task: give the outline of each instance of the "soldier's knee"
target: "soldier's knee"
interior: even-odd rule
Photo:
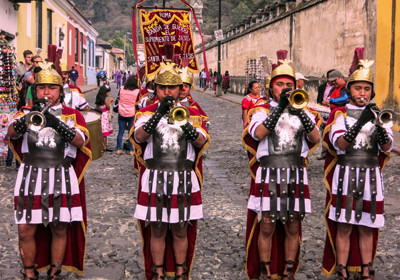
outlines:
[[[273,234],[275,229],[275,225],[270,218],[271,217],[263,216],[260,222],[260,233],[265,237],[269,237]]]

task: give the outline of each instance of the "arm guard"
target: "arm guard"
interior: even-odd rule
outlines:
[[[188,121],[185,125],[181,126],[182,129],[186,136],[186,139],[189,141],[194,141],[199,137],[199,133]]]

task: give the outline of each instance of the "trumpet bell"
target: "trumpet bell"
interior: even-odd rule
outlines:
[[[36,111],[34,111],[27,114],[26,121],[28,128],[31,130],[37,131],[45,127],[46,125],[46,119],[43,113]]]
[[[376,120],[377,125],[378,125],[384,128],[391,128],[395,124],[397,120],[397,116],[395,112],[393,110],[387,109],[381,110],[377,117]]]
[[[189,111],[186,107],[182,106],[176,106],[170,110],[169,117],[170,122],[177,125],[181,126],[187,123],[188,120],[190,116],[190,112]]]
[[[303,90],[299,89],[292,91],[288,99],[291,107],[295,109],[302,109],[307,106],[307,105],[309,101],[309,96],[307,92]]]

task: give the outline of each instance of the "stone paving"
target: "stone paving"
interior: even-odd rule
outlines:
[[[247,168],[248,160],[241,143],[241,108],[237,104],[205,94],[195,92],[194,97],[209,115],[211,120],[210,132],[212,143],[207,152],[204,162],[204,184],[203,189],[204,219],[199,222],[199,232],[196,253],[192,273],[192,279],[247,279],[244,269],[245,261],[245,231],[247,199],[250,180],[250,175]],[[64,279],[144,279],[141,240],[136,221],[133,217],[137,188],[138,176],[133,169],[133,157],[128,154],[120,155],[108,152],[100,159],[93,162],[85,175],[88,216],[86,271],[84,278],[63,272]],[[318,151],[310,159],[309,180],[312,191],[313,213],[307,216],[303,224],[303,237],[301,266],[296,279],[326,279],[321,274],[321,261],[325,236],[325,229],[323,214],[326,191],[322,181],[323,175],[323,162],[316,159]],[[399,250],[399,208],[400,187],[395,183],[398,179],[398,169],[400,157],[394,154],[384,173],[386,192],[386,226],[382,231],[376,263],[377,279],[400,279]],[[17,229],[13,221],[13,188],[16,172],[0,169],[0,202],[3,206],[0,217],[0,279],[20,279],[19,270],[21,266],[18,250]],[[115,113],[113,122],[114,126],[114,134],[109,137],[109,146],[116,148],[117,118]],[[93,105],[97,91],[92,91],[86,94],[88,101]],[[116,91],[113,87],[112,95],[116,97]],[[43,274],[40,279],[46,279]],[[126,132],[123,139],[127,139]]]

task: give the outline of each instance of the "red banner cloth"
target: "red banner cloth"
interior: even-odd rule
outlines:
[[[181,10],[166,10],[156,9],[148,12],[142,9],[140,11],[140,26],[142,33],[145,48],[146,66],[146,74],[150,76],[154,75],[159,71],[161,62],[165,61],[166,57],[164,49],[164,44],[172,44],[174,47],[174,62],[178,63],[178,67],[181,67],[182,59],[189,59],[188,69],[193,72],[198,72],[198,65],[193,44],[192,31],[190,20],[190,12]]]

